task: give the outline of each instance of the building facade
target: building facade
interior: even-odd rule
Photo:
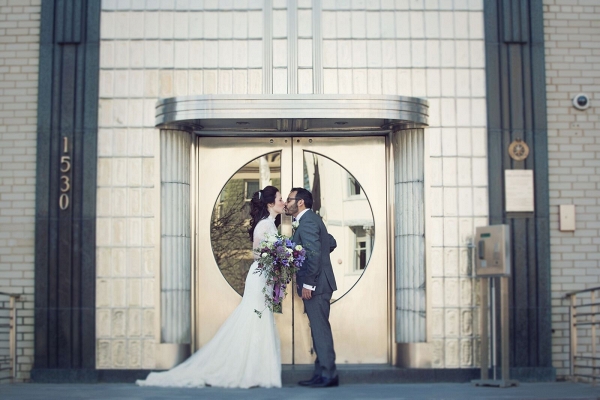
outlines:
[[[293,185],[320,191],[321,215],[342,245],[333,255],[337,281],[343,282],[332,316],[340,362],[385,364],[423,371],[446,371],[463,380],[479,376],[479,285],[473,269],[476,226],[503,223],[511,225],[514,261],[511,282],[511,374],[520,379],[545,380],[568,375],[568,316],[564,293],[598,285],[596,157],[596,61],[600,8],[591,1],[558,1],[404,0],[91,1],[71,2],[5,0],[0,8],[1,53],[0,218],[0,291],[25,294],[19,310],[19,380],[93,380],[128,370],[131,376],[170,366],[206,342],[239,299],[238,272],[222,272],[214,220],[227,215],[228,187],[246,199],[249,191],[270,182],[280,186],[284,196]],[[302,319],[290,298],[280,319],[284,364],[311,363],[310,345]],[[535,211],[510,214],[504,205],[504,170],[534,170]],[[575,204],[578,223],[575,232],[559,232],[558,204]],[[519,139],[532,149],[527,159],[515,162],[507,154],[508,145]],[[576,93],[588,93],[592,106],[580,112],[570,101]],[[220,305],[207,303],[215,287],[225,296]],[[372,324],[371,333],[360,329],[352,313]],[[290,336],[283,332],[294,321],[299,328]]]

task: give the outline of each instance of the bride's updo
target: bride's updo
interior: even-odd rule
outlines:
[[[267,218],[270,214],[268,208],[268,204],[275,203],[276,195],[279,191],[275,186],[267,186],[264,188],[254,193],[250,202],[250,216],[251,216],[249,232],[250,240],[253,241],[253,233],[257,224],[263,219]],[[277,215],[275,222],[276,226],[279,226],[281,219],[281,215]]]

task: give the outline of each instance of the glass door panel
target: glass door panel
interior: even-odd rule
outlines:
[[[195,351],[208,342],[239,303],[248,269],[252,261],[252,244],[248,235],[247,200],[257,188],[270,184],[279,187],[285,198],[287,188],[291,187],[291,138],[220,138],[202,137],[197,139],[197,168],[198,174],[197,211],[197,250],[193,281],[195,285],[194,300],[196,306],[195,331]],[[288,296],[283,308],[291,311],[275,316],[282,344],[282,363],[292,364],[292,329],[291,296]],[[283,217],[281,229],[289,235],[291,231],[291,220]]]
[[[331,320],[338,363],[388,363],[390,343],[388,264],[387,256],[385,139],[380,137],[363,138],[197,138],[197,197],[196,264],[194,270],[194,302],[197,311],[194,324],[195,350],[207,343],[238,304],[243,294],[245,277],[252,261],[251,244],[248,234],[248,200],[255,191],[269,184],[277,186],[285,199],[292,187],[305,187],[313,192],[314,201],[313,210],[322,217],[330,233],[337,239],[338,247],[331,255],[338,288],[332,297]],[[314,362],[309,326],[302,301],[291,289],[283,305],[283,313],[275,316],[281,340],[283,364],[309,364]],[[291,219],[283,216],[280,231],[291,236]]]
[[[321,216],[330,233],[335,237],[340,246],[331,257],[335,258],[334,270],[338,290],[333,294],[332,303],[339,301],[357,284],[368,266],[375,238],[375,229],[372,209],[364,190],[357,179],[346,169],[329,158],[305,149],[303,153],[303,173],[304,179],[303,186],[312,192],[314,200],[312,210]],[[386,230],[382,229],[382,235]]]
[[[390,343],[387,232],[386,212],[387,202],[386,180],[385,137],[354,138],[293,138],[293,184],[311,190],[314,198],[313,208],[320,214],[328,230],[336,239],[338,246],[330,255],[338,289],[333,294],[330,317],[336,353],[337,363],[388,363]],[[296,296],[294,300],[294,359],[297,364],[314,363],[308,318],[303,313],[303,301]]]

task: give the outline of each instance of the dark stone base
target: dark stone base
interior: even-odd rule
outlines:
[[[341,384],[362,384],[375,383],[379,384],[392,383],[465,383],[475,379],[480,379],[480,372],[479,368],[461,369],[419,369],[399,368],[388,365],[339,365],[338,370]],[[145,379],[151,371],[147,370],[104,370],[82,369],[32,369],[31,374],[32,382],[43,383],[133,383],[138,379]],[[523,382],[555,381],[556,377],[554,368],[511,368],[511,374],[510,378]],[[299,381],[311,378],[313,369],[311,365],[282,365],[282,384],[287,385],[294,385]],[[488,377],[494,377],[491,370]]]
[[[478,379],[480,375],[479,369],[422,369],[400,368],[389,365],[338,365],[338,373],[341,384],[362,384],[375,383],[379,384],[394,383],[434,383],[447,382],[460,383],[469,382],[473,379]],[[299,381],[308,379],[312,376],[313,368],[311,365],[302,365],[296,366],[288,365],[284,365],[282,369],[282,382],[284,385],[295,384]]]
[[[111,370],[81,369],[34,369],[31,372],[31,380],[36,383],[98,383],[102,382],[107,383],[132,383],[139,379],[145,379],[151,370],[119,370],[115,369]]]
[[[556,371],[554,367],[514,367],[510,369],[510,379],[517,380],[521,382],[547,382],[556,381]]]
[[[473,379],[479,378],[479,369],[406,369],[385,365],[346,365],[337,367],[341,382],[362,384],[367,383],[404,383],[447,382],[468,382]],[[150,372],[149,370],[102,370],[80,369],[32,369],[31,374],[32,381],[38,383],[97,383],[101,382],[124,383],[132,383],[139,379],[145,379]],[[312,365],[295,366],[291,365],[284,365],[282,369],[282,383],[286,385],[295,384],[299,381],[310,378],[312,371]]]

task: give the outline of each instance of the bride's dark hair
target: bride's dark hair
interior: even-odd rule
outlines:
[[[261,220],[266,218],[270,215],[268,209],[268,204],[275,203],[276,195],[279,191],[275,186],[267,186],[264,188],[254,193],[250,202],[250,214],[251,218],[250,223],[250,227],[248,231],[251,241],[253,241],[253,234],[256,226]],[[281,219],[281,215],[277,215],[275,219],[275,225],[279,226]]]

